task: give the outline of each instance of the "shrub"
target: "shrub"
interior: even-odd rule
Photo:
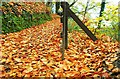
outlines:
[[[38,25],[43,23],[47,21],[52,19],[51,16],[48,14],[48,10],[47,9],[46,10],[45,9],[42,11],[42,9],[40,9],[41,11],[37,10],[38,8],[37,7],[41,8],[39,7],[40,6],[40,4],[42,5],[41,3],[34,3],[34,5],[36,5],[36,6],[33,6],[33,3],[30,4],[30,3],[27,4],[27,3],[3,3],[3,5],[2,5],[2,12],[3,14],[2,14],[2,33],[6,34],[6,33],[15,32],[25,29],[25,28],[28,28],[32,26]],[[32,9],[34,7],[36,8],[32,10],[29,10]],[[30,7],[27,9],[26,7]],[[33,6],[32,8],[31,6]],[[39,6],[38,5],[39,4]],[[25,6],[25,5],[27,5]],[[30,5],[32,5],[30,6]],[[29,4],[29,5],[28,4]],[[46,12],[45,12],[46,11]]]

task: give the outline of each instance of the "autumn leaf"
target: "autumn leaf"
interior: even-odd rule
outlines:
[[[81,73],[90,72],[90,69],[87,67],[83,67],[80,71]]]
[[[32,67],[28,67],[27,69],[22,72],[27,73],[28,73],[34,70],[33,69]]]
[[[109,74],[107,73],[103,73],[102,76],[106,78],[109,78]]]
[[[0,60],[3,65],[2,65],[0,70],[1,70],[3,74],[0,74],[0,77],[17,77],[15,76],[22,77],[49,77],[69,77],[88,78],[92,78],[90,77],[98,78],[102,76],[109,78],[110,74],[105,71],[110,70],[112,71],[110,72],[115,72],[119,70],[112,64],[112,63],[118,59],[116,52],[118,52],[119,43],[117,42],[111,42],[111,39],[107,36],[103,35],[101,40],[93,41],[89,38],[86,34],[75,31],[74,31],[70,33],[68,31],[68,37],[69,35],[68,42],[69,42],[68,49],[65,50],[64,56],[65,60],[61,60],[62,55],[60,51],[60,49],[62,38],[60,38],[60,33],[62,28],[62,24],[60,22],[60,18],[55,18],[55,15],[53,21],[48,21],[45,23],[40,25],[25,29],[19,32],[6,34],[7,35],[1,34],[0,33],[0,37],[4,38],[3,39],[2,42],[0,46],[2,47],[2,56]],[[26,5],[32,4],[34,3],[26,3]],[[10,70],[8,72],[7,68],[8,69]],[[102,62],[105,61],[104,63]]]
[[[21,62],[21,59],[19,58],[14,58],[15,61],[20,62]]]

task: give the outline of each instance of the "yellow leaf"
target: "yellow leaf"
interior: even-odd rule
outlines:
[[[48,60],[44,58],[45,59],[40,59],[42,60],[44,64],[47,64]]]
[[[108,67],[109,71],[110,70],[114,67],[113,64],[109,64]]]
[[[2,59],[1,62],[2,63],[6,62],[6,59]]]
[[[32,71],[33,69],[34,68],[30,67],[23,71],[24,73],[28,73]]]
[[[91,70],[87,67],[83,67],[80,72],[82,73],[89,72]]]
[[[4,65],[0,65],[0,71],[4,71],[5,70]]]
[[[101,77],[98,77],[101,75],[96,74],[92,77],[94,77],[94,79],[101,79]]]
[[[16,74],[17,73],[11,73],[10,76],[14,76],[15,78]]]
[[[21,62],[21,59],[19,58],[14,58],[15,61],[20,62]]]

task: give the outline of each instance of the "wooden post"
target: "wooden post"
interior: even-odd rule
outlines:
[[[61,6],[63,9],[63,16],[61,20],[62,20],[63,24],[62,38],[61,52],[62,54],[62,60],[64,60],[64,52],[66,48],[67,50],[68,44],[68,32],[67,34],[68,28],[68,16],[71,16],[76,23],[81,27],[90,38],[94,41],[98,40],[97,39],[92,33],[82,22],[75,14],[69,7],[69,4],[66,2],[61,2]]]
[[[64,48],[67,49],[68,45],[68,32],[67,34],[68,28],[68,13],[67,15],[68,11],[67,13],[67,7],[69,7],[67,4],[66,6],[67,2],[61,2],[61,3],[63,10],[63,37],[64,41],[63,39],[64,44]]]
[[[68,47],[68,32],[67,34],[68,26],[68,22],[67,9],[66,2],[61,2],[61,5],[63,9],[63,25],[62,38],[62,43],[61,50],[62,56],[62,60],[64,60],[64,53],[65,49],[69,48]],[[64,5],[64,6],[63,7],[63,5]]]

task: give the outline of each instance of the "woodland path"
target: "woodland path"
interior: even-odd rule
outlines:
[[[30,28],[25,29],[19,32],[11,33],[4,35],[2,34],[0,35],[1,41],[0,47],[2,52],[0,53],[2,57],[0,60],[1,62],[1,66],[0,64],[2,74],[0,74],[0,77],[50,77],[82,77],[80,78],[88,77],[92,77],[96,78],[100,76],[109,77],[111,77],[110,76],[106,69],[110,70],[112,72],[118,72],[119,70],[118,68],[114,67],[114,66],[113,62],[118,59],[117,55],[116,54],[118,51],[118,42],[111,42],[111,39],[107,36],[102,35],[101,40],[96,40],[98,41],[94,42],[85,34],[84,34],[74,31],[72,33],[68,33],[69,44],[68,48],[65,52],[65,60],[62,61],[61,58],[60,47],[62,38],[60,38],[60,34],[62,27],[61,23],[59,18],[54,18],[53,20],[37,26],[33,26]],[[113,67],[114,69],[112,70]]]

